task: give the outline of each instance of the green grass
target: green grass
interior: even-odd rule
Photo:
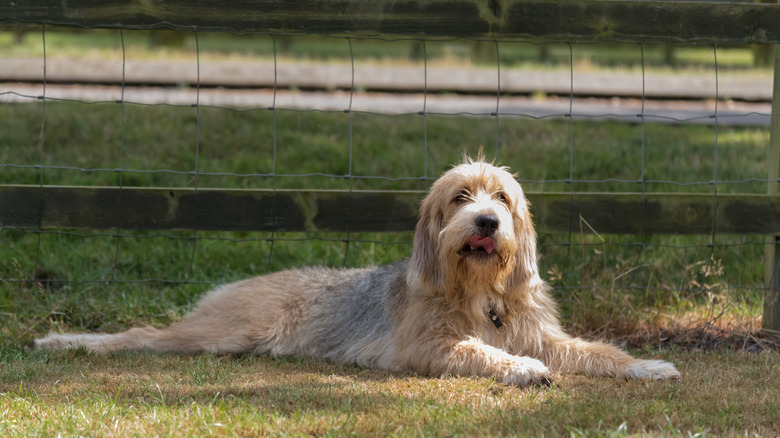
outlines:
[[[475,155],[481,146],[493,157],[496,143],[496,121],[489,118],[463,118],[428,115],[426,137],[423,117],[415,115],[397,116],[357,113],[349,120],[348,114],[278,110],[275,131],[272,111],[261,110],[241,112],[219,108],[201,108],[199,114],[191,107],[124,105],[111,103],[83,104],[49,101],[44,121],[42,104],[0,106],[2,121],[0,160],[4,163],[33,166],[39,164],[77,169],[44,169],[43,184],[119,185],[116,168],[123,168],[122,183],[127,186],[195,186],[193,177],[164,171],[189,172],[196,170],[203,173],[226,173],[239,175],[201,175],[197,183],[202,187],[269,188],[304,188],[353,189],[425,189],[426,182],[366,180],[360,177],[413,178],[436,176],[467,153]],[[528,191],[568,191],[571,187],[561,181],[569,178],[571,147],[575,180],[627,180],[633,182],[575,183],[575,191],[640,191],[643,145],[642,128],[636,124],[574,122],[573,137],[567,121],[541,121],[506,117],[499,121],[498,160],[516,172]],[[644,173],[647,191],[676,191],[711,192],[716,139],[715,128],[706,126],[677,126],[647,124],[644,129]],[[767,128],[719,128],[717,145],[718,181],[738,181],[751,178],[766,178]],[[1,183],[41,184],[39,169],[7,167],[0,174]],[[719,193],[764,193],[765,183],[718,184]],[[275,171],[279,178],[240,176],[248,174],[270,174]],[[42,156],[40,148],[42,125],[44,137]],[[687,187],[672,183],[702,183]],[[358,179],[343,178],[351,172]],[[298,177],[286,175],[326,174]],[[277,152],[274,170],[274,148]]]
[[[777,353],[704,352],[677,347],[656,350],[664,329],[711,323],[749,338],[762,310],[763,243],[756,237],[717,235],[715,249],[707,248],[711,236],[610,236],[597,234],[584,225],[570,236],[540,231],[542,275],[554,285],[566,326],[577,334],[596,334],[644,348],[634,353],[675,361],[685,376],[680,382],[629,382],[560,375],[553,390],[507,388],[488,379],[449,378],[434,379],[286,358],[121,354],[102,357],[78,351],[53,353],[26,350],[22,346],[49,330],[116,331],[145,324],[164,325],[181,318],[200,295],[215,284],[300,265],[363,266],[394,261],[410,254],[411,234],[330,234],[191,232],[96,231],[32,232],[0,227],[0,435],[250,435],[254,434],[323,435],[515,435],[740,434],[777,435],[780,409]],[[426,139],[422,117],[352,114],[351,149],[348,114],[278,111],[274,133],[272,112],[200,108],[132,105],[116,105],[49,102],[42,124],[42,103],[0,105],[0,162],[4,164],[62,166],[74,169],[0,167],[0,184],[118,185],[121,162],[123,186],[342,189],[424,189],[423,174],[433,178],[467,153],[476,154],[480,147],[495,155],[495,119],[428,116]],[[530,192],[570,190],[565,183],[548,182],[569,178],[571,134],[568,121],[500,119],[498,161],[512,168]],[[573,128],[574,179],[638,179],[642,169],[642,129],[640,125],[576,121]],[[715,135],[713,127],[650,125],[645,126],[645,175],[648,180],[709,181],[713,174]],[[718,180],[765,178],[767,128],[720,128],[718,132]],[[639,191],[638,182],[575,183],[575,191]],[[684,186],[648,181],[647,191],[712,191],[712,185]],[[763,193],[764,183],[719,184],[718,192]],[[273,172],[279,174],[328,174],[296,177],[242,176]],[[192,176],[197,146],[197,172],[239,174]],[[390,179],[346,179],[351,167],[352,176],[382,176]]]
[[[274,55],[274,39],[265,35],[234,35],[223,33],[199,33],[197,39],[194,34],[153,31],[124,31],[95,29],[87,31],[75,31],[46,26],[46,47],[48,56],[100,57],[114,59],[121,56],[123,38],[127,59],[162,58],[191,58],[197,46],[201,56],[211,59],[246,57],[269,59]],[[670,56],[665,46],[644,44],[643,51],[635,44],[575,44],[570,47],[564,44],[535,44],[520,42],[501,42],[498,47],[503,68],[568,68],[572,59],[580,68],[625,69],[637,69],[643,67],[659,70],[675,69],[696,71],[702,68],[712,68],[715,64],[714,50],[710,47],[674,47]],[[359,60],[403,63],[422,62],[423,48],[421,41],[404,39],[398,40],[352,39],[351,44],[346,39],[311,35],[294,37],[276,36],[276,54],[285,59],[338,62],[349,60],[350,54]],[[479,42],[460,39],[456,40],[426,42],[425,51],[429,62],[491,66],[496,64],[496,50],[494,42]],[[11,30],[0,30],[0,57],[25,56],[41,56],[43,52],[42,33],[28,28],[24,33],[18,33]],[[754,70],[753,53],[750,46],[717,48],[717,62],[720,69],[748,72]]]

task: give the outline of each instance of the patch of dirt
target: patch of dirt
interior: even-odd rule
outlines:
[[[717,318],[680,318],[664,321],[662,325],[646,322],[612,321],[598,328],[581,328],[571,332],[582,333],[584,337],[594,339],[612,339],[614,343],[633,348],[674,346],[686,349],[702,349],[706,350],[725,349],[755,353],[767,350],[780,352],[780,331],[761,328],[760,318],[756,317],[749,321]]]

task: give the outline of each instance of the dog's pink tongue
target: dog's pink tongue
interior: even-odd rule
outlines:
[[[474,248],[482,248],[489,254],[494,250],[495,246],[495,241],[490,237],[486,237],[475,235],[470,238],[468,242],[469,245]]]

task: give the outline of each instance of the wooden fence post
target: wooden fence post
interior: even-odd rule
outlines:
[[[762,324],[762,328],[780,332],[780,235],[767,236],[767,243],[765,247],[765,289],[764,310]],[[768,156],[769,169],[768,174],[768,194],[776,196],[780,194],[780,185],[778,181],[780,174],[780,45],[774,45],[774,75],[770,137]]]

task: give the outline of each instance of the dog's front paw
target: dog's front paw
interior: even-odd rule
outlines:
[[[626,368],[625,373],[625,378],[648,379],[676,379],[681,377],[680,373],[673,364],[660,360],[638,360]]]
[[[550,387],[553,380],[552,375],[548,368],[540,361],[532,358],[525,357],[521,357],[516,359],[511,366],[504,379],[504,383],[519,386],[527,386],[532,385],[545,386]]]

